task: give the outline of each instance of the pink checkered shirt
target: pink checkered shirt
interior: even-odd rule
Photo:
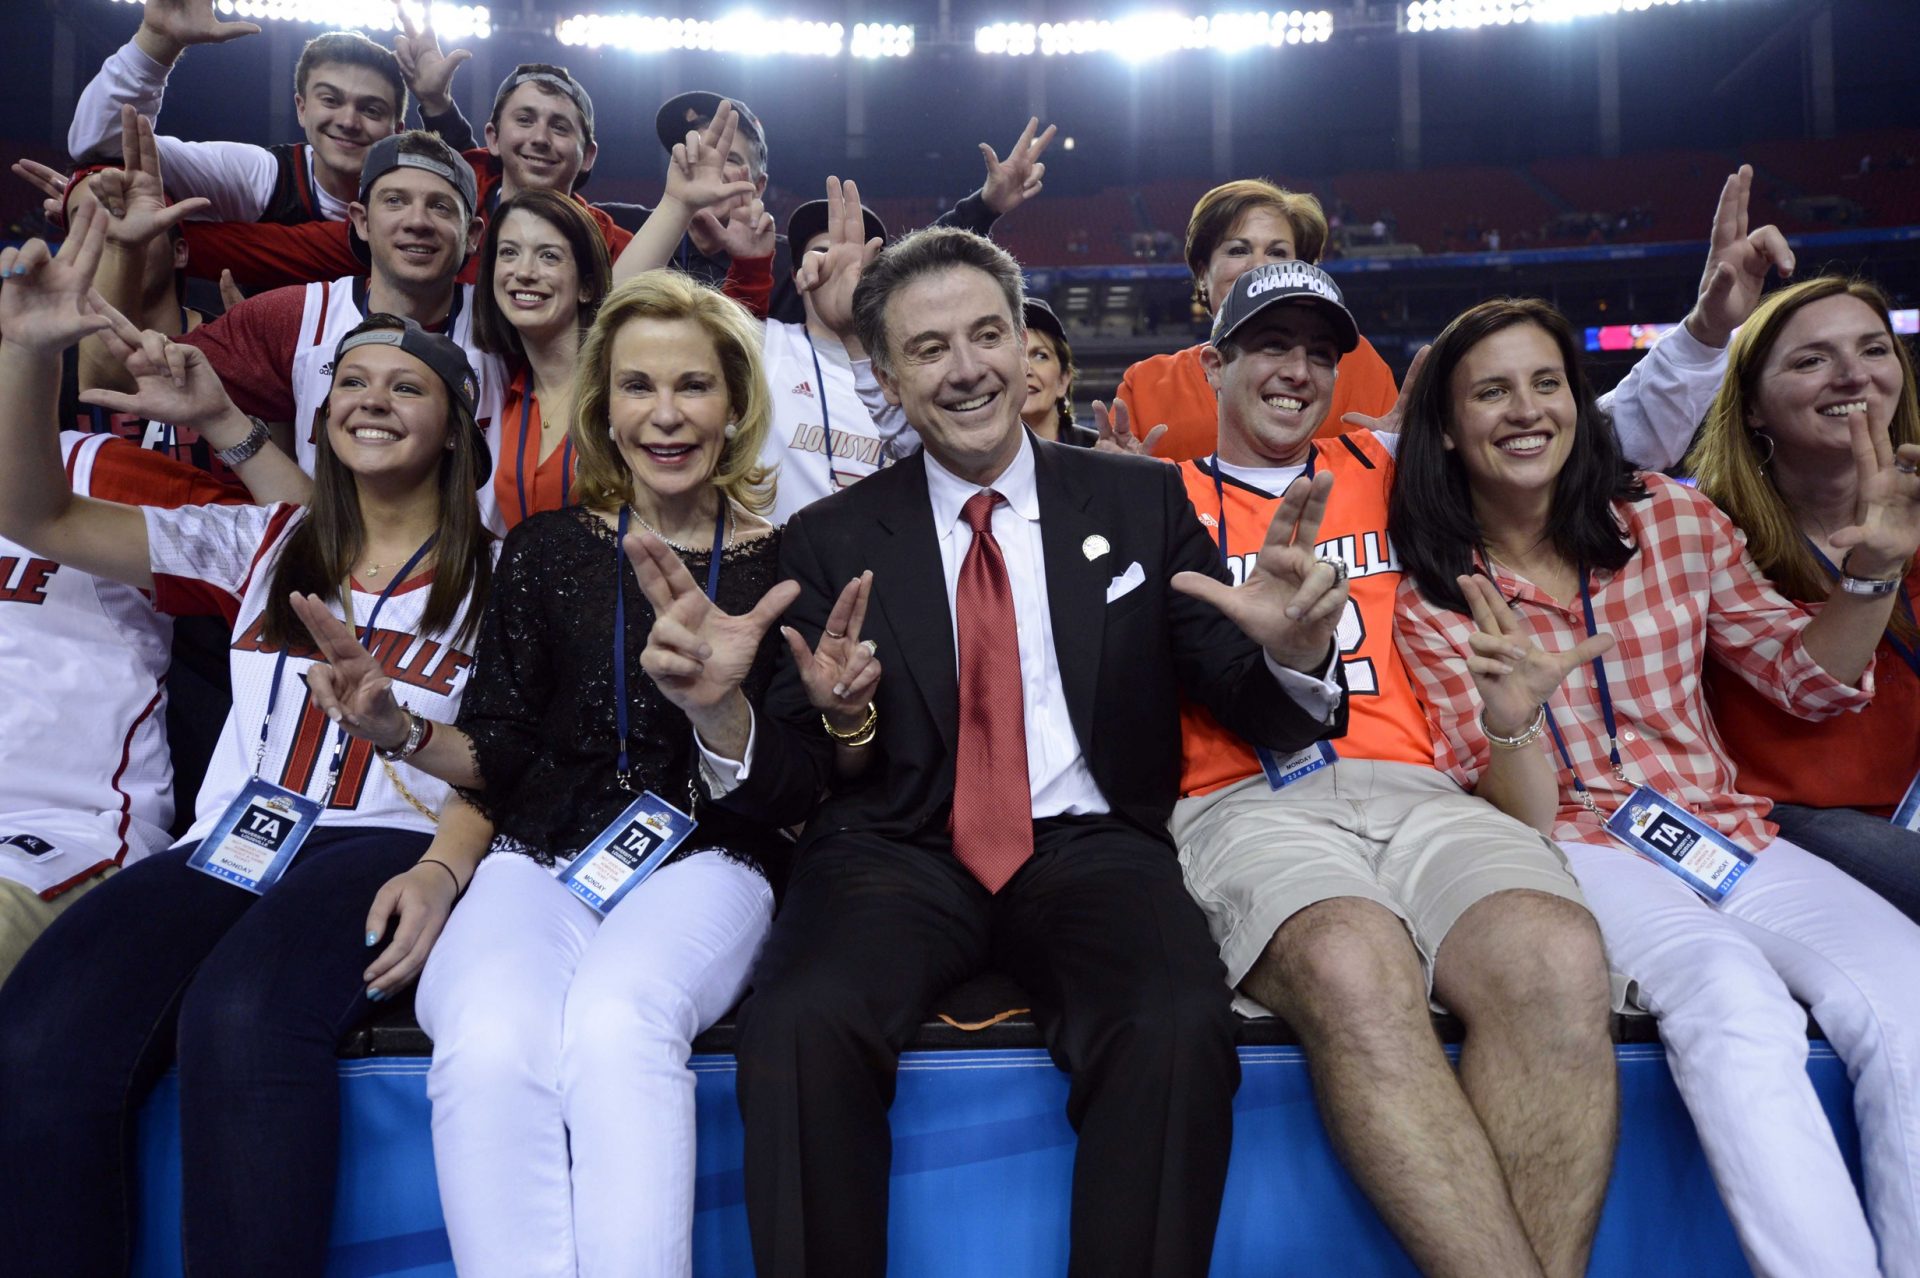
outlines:
[[[1772,803],[1735,790],[1736,772],[1705,705],[1701,675],[1708,651],[1773,703],[1804,719],[1822,719],[1866,706],[1874,691],[1871,667],[1854,689],[1829,676],[1805,649],[1801,633],[1812,616],[1774,590],[1747,553],[1744,534],[1702,494],[1663,476],[1648,474],[1649,499],[1614,506],[1631,540],[1640,548],[1617,574],[1594,573],[1592,591],[1597,628],[1617,641],[1604,660],[1627,781],[1614,777],[1595,676],[1590,663],[1571,672],[1550,704],[1575,766],[1602,813],[1610,815],[1641,782],[1663,792],[1745,847],[1757,850],[1772,842],[1777,828],[1764,818]],[[1470,790],[1486,765],[1490,748],[1478,722],[1480,702],[1466,665],[1472,618],[1439,608],[1421,596],[1409,575],[1398,595],[1398,640],[1434,723],[1436,765]],[[1527,581],[1492,565],[1494,579],[1546,650],[1564,651],[1587,637],[1580,598],[1558,603]],[[1549,733],[1535,745],[1554,758],[1560,789],[1554,837],[1563,842],[1609,843],[1602,819],[1583,807]]]

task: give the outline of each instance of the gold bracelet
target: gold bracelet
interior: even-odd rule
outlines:
[[[876,735],[878,715],[876,702],[869,701],[866,717],[858,727],[848,732],[837,730],[824,712],[821,716],[823,727],[829,736],[839,744],[853,749],[870,744]]]
[[[1510,750],[1521,749],[1531,744],[1541,736],[1546,727],[1546,708],[1543,702],[1532,723],[1518,735],[1506,738],[1494,732],[1486,723],[1484,707],[1480,715],[1480,727],[1492,746]]]

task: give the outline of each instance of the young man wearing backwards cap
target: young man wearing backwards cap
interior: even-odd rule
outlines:
[[[498,202],[524,189],[548,189],[571,195],[590,215],[606,240],[610,258],[617,258],[633,236],[574,192],[597,158],[592,100],[565,68],[539,62],[517,66],[500,84],[485,132],[487,146],[460,153],[476,185],[475,211],[483,226]],[[226,269],[244,287],[265,287],[325,280],[360,270],[348,230],[339,224],[279,226],[220,223],[189,225],[186,234],[192,273],[214,277]],[[461,283],[472,283],[478,271],[472,263],[460,274]]]
[[[292,423],[291,451],[304,470],[312,471],[317,415],[331,385],[331,354],[341,338],[371,313],[393,314],[451,338],[479,373],[475,417],[495,457],[504,374],[498,360],[479,351],[472,337],[472,287],[456,280],[482,235],[473,169],[435,135],[411,130],[382,140],[369,150],[358,199],[349,207],[350,251],[358,271],[333,280],[274,289],[247,299],[180,339],[203,350],[240,410],[261,420],[252,437],[232,451],[256,451],[267,439],[265,422]],[[96,188],[110,212],[109,251],[145,243],[164,212],[150,126],[139,119],[126,170],[96,177]],[[500,526],[490,484],[479,491],[483,519],[497,531]]]

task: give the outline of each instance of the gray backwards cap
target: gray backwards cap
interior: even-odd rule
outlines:
[[[1237,330],[1259,312],[1273,305],[1311,306],[1320,310],[1333,326],[1341,353],[1354,350],[1360,341],[1356,322],[1345,306],[1340,289],[1326,272],[1304,261],[1292,260],[1259,266],[1240,275],[1216,314],[1209,342],[1216,348],[1222,348]]]
[[[544,84],[569,98],[581,113],[585,131],[585,140],[590,146],[594,141],[594,112],[591,99],[582,85],[563,68],[552,68],[545,64],[521,64],[503,80],[496,94],[490,116],[496,123],[506,99],[521,85],[531,82]]]
[[[427,331],[413,319],[382,313],[368,315],[360,328],[343,337],[337,346],[330,367],[336,369],[349,352],[362,346],[377,345],[396,347],[427,365],[443,381],[473,427],[480,486],[489,482],[492,472],[492,453],[483,427],[475,420],[478,380],[464,350],[450,338]]]
[[[359,202],[364,206],[375,182],[382,176],[399,168],[417,168],[440,177],[452,185],[465,203],[465,222],[476,214],[478,206],[477,184],[471,165],[434,134],[411,133],[390,135],[375,143],[369,150],[363,164],[359,189]],[[409,139],[410,150],[402,150],[402,139]],[[420,153],[424,145],[430,153]]]
[[[369,345],[395,346],[426,364],[445,384],[470,418],[475,413],[478,385],[477,376],[461,347],[446,337],[428,332],[413,319],[377,313],[368,317],[367,322],[379,327],[366,327],[350,333],[339,342],[334,355],[335,368],[350,350]]]

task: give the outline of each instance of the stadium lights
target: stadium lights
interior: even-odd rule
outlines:
[[[1694,2],[1690,0],[1415,0],[1405,8],[1405,29],[1412,33],[1532,23],[1565,23],[1576,19],[1639,11]]]
[[[1142,13],[1118,19],[1056,23],[999,23],[975,29],[975,48],[980,54],[1022,56],[1037,53],[1046,56],[1107,52],[1129,59],[1145,59],[1180,50],[1211,49],[1227,53],[1263,47],[1323,42],[1331,36],[1333,21],[1330,11],[1295,11],[1281,12],[1229,12],[1200,17],[1167,12]]]
[[[855,25],[849,49],[853,57],[873,59],[889,57],[907,57],[913,52],[915,44],[915,28],[905,24],[860,23]]]
[[[292,22],[338,30],[397,31],[401,26],[390,0],[218,0],[213,7],[220,18],[262,22]],[[419,4],[416,0],[409,0],[404,7],[416,23],[430,9],[434,30],[448,46],[465,41],[490,38],[494,24],[488,6],[450,3]],[[119,3],[141,5],[144,0],[115,0]]]
[[[563,20],[555,27],[555,37],[564,45],[593,48],[612,47],[643,54],[680,50],[721,51],[738,55],[787,54],[833,57],[842,53],[846,31],[842,24],[786,18],[768,18],[747,10],[712,20],[673,18],[634,14],[580,14]],[[879,36],[869,36],[871,47],[898,45],[897,34],[891,43]],[[885,54],[857,51],[858,56],[881,56]],[[912,46],[909,27],[908,50]]]

